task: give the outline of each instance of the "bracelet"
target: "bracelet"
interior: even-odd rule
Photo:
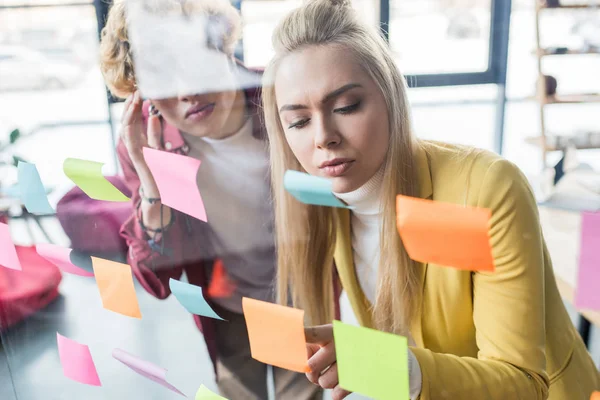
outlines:
[[[150,204],[154,204],[160,202],[161,200],[161,198],[160,197],[152,198],[146,197],[143,190],[142,186],[140,184],[139,192],[140,198],[141,196],[142,201],[145,201]]]
[[[152,229],[145,226],[143,222],[143,216],[138,216],[139,222],[141,228],[148,233],[150,233],[154,234],[154,235],[163,233],[174,224],[175,218],[175,216],[173,212],[171,212],[171,216],[169,221],[166,225],[162,225],[162,220],[163,214],[162,203],[161,206],[161,210],[160,214],[161,222],[161,228],[156,229]]]

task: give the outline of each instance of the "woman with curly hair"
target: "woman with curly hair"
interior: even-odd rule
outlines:
[[[194,319],[204,335],[209,353],[213,361],[221,394],[232,400],[267,399],[267,366],[251,358],[247,332],[241,306],[241,296],[274,302],[275,262],[267,149],[260,111],[257,106],[260,102],[260,87],[197,93],[185,93],[172,97],[142,100],[138,91],[134,59],[137,55],[128,35],[128,9],[123,1],[117,1],[111,8],[101,36],[101,69],[108,87],[114,95],[127,98],[121,123],[121,138],[117,150],[126,181],[133,194],[134,211],[120,231],[129,245],[128,260],[138,280],[149,293],[161,299],[170,296],[169,278],[179,279],[185,271],[189,283],[206,288],[226,271],[226,284],[215,290],[203,291],[210,304],[226,322],[194,315]],[[141,152],[145,146],[202,160],[197,179],[210,223],[199,221],[162,204],[157,186]],[[167,10],[173,15],[182,14],[207,17],[206,21],[218,21],[218,26],[209,26],[213,34],[197,33],[208,38],[207,47],[227,55],[229,68],[218,71],[228,81],[236,80],[236,72],[260,74],[247,70],[233,59],[233,51],[241,33],[241,21],[237,10],[225,0],[158,0],[144,3],[145,8],[158,13]],[[303,375],[274,367],[273,372],[276,398],[281,399],[319,399],[323,394],[321,389],[307,381]],[[218,67],[212,65],[195,65],[203,71]]]

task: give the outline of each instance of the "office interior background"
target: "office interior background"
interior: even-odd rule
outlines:
[[[559,8],[539,0],[353,0],[364,18],[383,29],[402,71],[407,77],[415,132],[418,137],[475,146],[500,153],[523,170],[539,199],[542,221],[561,287],[574,324],[579,328],[597,365],[600,361],[600,313],[578,310],[572,305],[580,240],[581,212],[600,212],[600,0],[561,0]],[[39,217],[27,213],[11,191],[17,181],[14,156],[36,164],[52,205],[56,205],[74,185],[62,172],[63,159],[71,157],[102,162],[105,176],[120,173],[114,152],[123,104],[108,96],[98,65],[98,38],[108,4],[100,0],[1,0],[0,9],[0,212],[7,217],[15,243],[25,246],[46,242],[69,246],[72,240],[55,216]],[[136,375],[112,359],[111,350],[118,346],[167,368],[172,382],[185,393],[192,394],[201,383],[216,391],[212,369],[204,344],[190,316],[172,298],[162,301],[153,298],[137,286],[141,306],[151,309],[141,321],[126,321],[98,307],[93,283],[83,284],[74,276],[63,275],[59,296],[47,306],[14,325],[0,329],[0,400],[66,399],[175,399],[179,397]],[[236,0],[244,22],[243,37],[236,54],[249,67],[263,67],[272,54],[270,35],[280,17],[302,2],[295,0]],[[82,386],[63,377],[56,349],[56,331],[88,342],[98,368],[104,368],[103,387]],[[342,318],[353,322],[352,312],[345,298],[342,304]],[[583,176],[588,185],[582,190],[568,177],[573,174]],[[10,284],[0,280],[0,292]]]

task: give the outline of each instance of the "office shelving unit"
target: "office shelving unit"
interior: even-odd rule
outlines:
[[[558,0],[536,0],[536,38],[537,48],[535,52],[537,57],[538,79],[536,99],[539,105],[540,126],[541,130],[540,136],[527,138],[527,142],[540,147],[543,153],[543,167],[547,167],[547,153],[554,151],[563,151],[568,147],[573,147],[577,149],[600,149],[600,126],[597,132],[586,132],[582,135],[574,136],[575,131],[562,134],[552,134],[548,131],[545,117],[551,105],[571,104],[600,103],[600,93],[562,94],[549,94],[546,85],[546,77],[543,71],[543,60],[547,57],[556,57],[560,56],[600,54],[600,48],[591,46],[575,49],[560,47],[544,48],[541,43],[540,22],[545,10],[582,10],[582,12],[596,8],[600,3],[593,0],[586,2],[564,4]]]

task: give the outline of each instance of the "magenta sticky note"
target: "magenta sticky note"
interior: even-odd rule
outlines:
[[[581,244],[579,260],[578,276],[575,300],[575,306],[580,309],[587,309],[600,311],[600,213],[587,213],[582,213],[581,236]]]
[[[63,369],[64,375],[68,378],[84,384],[96,386],[102,386],[88,346],[79,343],[57,333],[57,339],[59,355]]]
[[[85,277],[93,277],[94,274],[74,265],[70,261],[70,257],[71,249],[58,246],[51,244],[36,244],[36,250],[38,254],[58,267],[64,272]]]
[[[201,161],[190,157],[144,147],[143,151],[144,157],[151,171],[157,185],[161,198],[163,204],[177,210],[201,220],[207,223],[207,217],[204,204],[197,185],[197,174]]]
[[[112,354],[114,358],[118,360],[139,374],[169,389],[174,392],[186,397],[182,392],[166,381],[166,376],[167,370],[152,363],[140,358],[120,349],[114,349]]]
[[[12,269],[19,270],[23,270],[19,260],[14,244],[11,239],[10,230],[7,224],[0,223],[0,266]]]

